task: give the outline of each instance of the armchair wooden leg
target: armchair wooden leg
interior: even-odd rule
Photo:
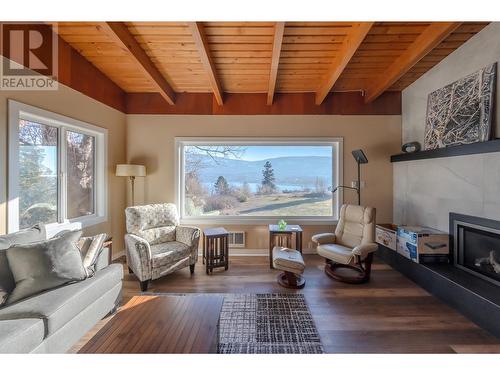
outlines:
[[[190,267],[190,271],[191,275],[194,274],[195,268],[195,264],[193,264],[188,267]]]
[[[142,292],[146,292],[148,288],[149,280],[144,280],[146,281],[140,281],[140,287]]]

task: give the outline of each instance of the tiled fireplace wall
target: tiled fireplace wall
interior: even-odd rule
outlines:
[[[394,189],[394,223],[425,225],[448,232],[448,215],[450,211],[500,220],[500,153],[484,154],[393,163]],[[500,60],[500,23],[492,23],[415,82],[403,91],[402,142],[419,141],[423,146],[427,97],[429,93],[488,65]],[[500,137],[500,122],[497,117],[500,112],[500,103],[497,99],[495,108],[496,114],[493,129],[494,137]],[[497,71],[497,98],[499,98],[499,80]]]

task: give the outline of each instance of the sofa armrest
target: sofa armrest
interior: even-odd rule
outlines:
[[[365,243],[367,244],[362,244],[357,246],[353,248],[352,253],[359,256],[363,259],[364,258],[369,254],[374,252],[378,249],[378,245],[375,243]]]
[[[141,281],[150,280],[152,275],[152,265],[151,261],[152,257],[150,245],[146,240],[138,236],[131,234],[125,234],[125,242],[127,262],[128,265],[139,279]]]
[[[318,234],[311,237],[312,241],[318,245],[327,244],[332,244],[336,242],[336,237],[334,233],[321,233],[323,234]]]

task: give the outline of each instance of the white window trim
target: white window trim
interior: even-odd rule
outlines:
[[[343,185],[343,137],[310,138],[270,137],[261,138],[251,137],[175,137],[175,199],[179,211],[182,224],[235,224],[262,225],[275,223],[279,218],[275,216],[261,216],[257,217],[243,216],[185,216],[184,195],[184,184],[185,180],[184,169],[184,146],[200,144],[218,144],[222,145],[233,144],[258,145],[266,145],[325,146],[330,146],[334,145],[332,159],[332,170],[336,172],[332,177],[332,186]],[[328,225],[337,223],[340,209],[343,202],[343,195],[340,188],[336,193],[336,199],[333,200],[333,210],[334,216],[299,216],[281,217],[290,224]],[[334,165],[336,160],[338,160],[338,165]]]
[[[8,234],[19,230],[19,122],[21,118],[59,128],[64,131],[59,131],[60,146],[58,150],[58,165],[59,169],[58,188],[63,193],[58,195],[59,215],[59,222],[45,225],[48,237],[64,229],[77,229],[95,225],[107,221],[107,190],[108,186],[107,177],[107,158],[108,130],[88,123],[58,114],[36,107],[9,99],[8,104],[9,117],[8,156]],[[66,207],[64,203],[65,195],[65,160],[64,155],[61,151],[65,144],[65,130],[75,131],[95,137],[95,214],[72,219],[65,219],[65,213]]]

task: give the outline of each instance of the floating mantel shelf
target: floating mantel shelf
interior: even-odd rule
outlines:
[[[494,140],[470,144],[453,146],[431,150],[420,151],[412,153],[406,153],[394,155],[391,156],[391,162],[401,162],[406,161],[448,157],[466,155],[478,154],[485,153],[500,152],[500,139],[496,139]]]

